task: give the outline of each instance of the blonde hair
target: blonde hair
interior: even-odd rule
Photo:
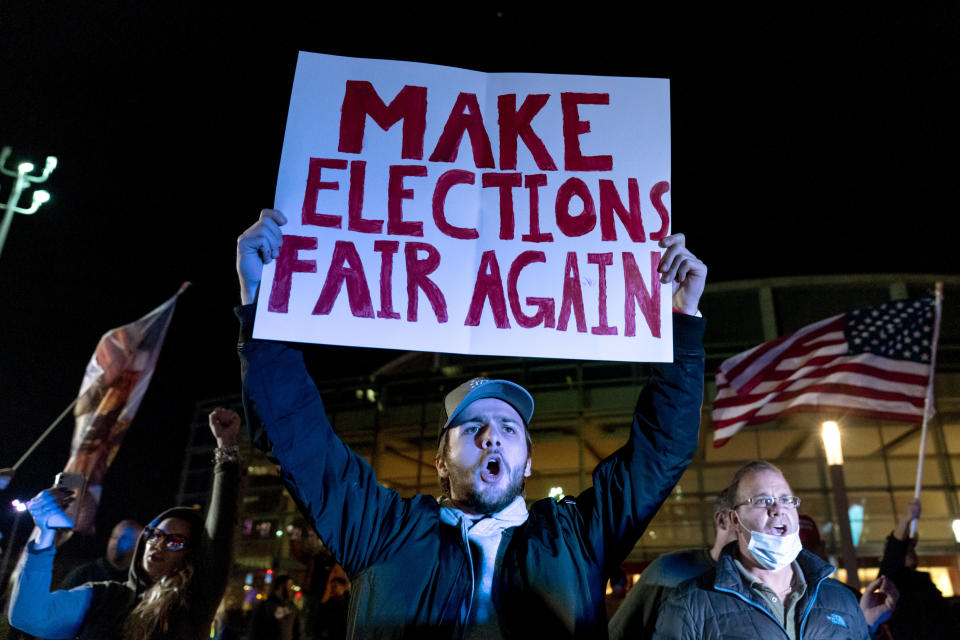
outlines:
[[[166,632],[173,613],[179,609],[186,610],[189,605],[189,593],[194,571],[193,564],[188,560],[181,568],[157,581],[143,592],[137,604],[124,621],[124,637],[128,640],[149,640],[155,631]]]

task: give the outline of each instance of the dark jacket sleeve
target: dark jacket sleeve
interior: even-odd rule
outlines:
[[[421,535],[413,504],[426,504],[427,498],[404,500],[397,493],[378,484],[369,465],[339,440],[328,421],[320,395],[305,367],[301,353],[289,344],[251,339],[253,308],[252,304],[237,311],[241,321],[241,337],[239,348],[243,381],[244,404],[253,443],[260,448],[270,449],[280,464],[282,479],[305,515],[311,517],[321,539],[349,575],[354,575],[382,555],[402,546],[409,537]]]
[[[905,560],[910,544],[910,539],[901,541],[891,534],[887,537],[884,549],[884,553],[880,564],[879,575],[891,575],[905,567]]]
[[[674,363],[653,364],[651,378],[639,396],[628,441],[624,446],[598,465],[593,474],[593,486],[578,496],[577,503],[595,561],[609,571],[625,558],[689,464],[697,447],[703,391],[704,355],[702,338],[705,322],[702,318],[673,313]]]
[[[240,467],[237,461],[216,463],[209,506],[206,515],[200,560],[200,570],[197,574],[196,586],[193,591],[197,604],[194,609],[199,622],[204,623],[212,620],[224,593],[228,582],[234,536],[237,522],[240,475]]]

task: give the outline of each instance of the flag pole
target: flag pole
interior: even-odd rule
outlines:
[[[935,299],[934,303],[935,313],[931,350],[931,362],[922,423],[921,437],[918,458],[917,474],[915,484],[914,498],[919,499],[921,491],[923,470],[925,461],[925,453],[929,420],[935,413],[933,400],[934,390],[934,378],[936,362],[936,353],[940,330],[943,288],[943,282],[936,282],[935,287]],[[910,525],[910,538],[916,535],[917,520],[913,519]]]
[[[33,452],[52,432],[73,408],[77,404],[78,398],[75,398],[47,428],[40,436],[19,459],[12,467],[5,469],[0,469],[0,491],[6,488],[18,469],[29,457]]]

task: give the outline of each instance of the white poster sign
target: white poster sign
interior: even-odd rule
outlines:
[[[506,73],[491,74],[434,65],[301,53],[296,70],[274,204],[288,216],[280,258],[265,269],[257,306],[255,338],[436,352],[632,361],[672,360],[671,290],[659,283],[656,270],[662,251],[656,244],[670,229],[670,141],[668,80],[660,79]]]

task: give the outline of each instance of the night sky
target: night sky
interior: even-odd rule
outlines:
[[[957,8],[916,8],[907,14],[839,9],[834,3],[772,13],[693,8],[602,9],[594,2],[572,10],[553,3],[525,9],[374,9],[358,2],[356,10],[286,8],[281,1],[246,9],[227,2],[122,2],[72,3],[5,0],[0,4],[0,145],[13,146],[13,160],[42,164],[49,153],[61,163],[45,186],[54,198],[32,217],[17,216],[0,260],[0,394],[0,467],[10,465],[75,396],[87,362],[103,332],[138,318],[170,296],[185,279],[195,285],[181,298],[151,387],[106,481],[100,529],[125,516],[147,519],[174,501],[187,427],[197,400],[239,391],[232,306],[238,301],[233,265],[236,237],[272,199],[297,51],[429,62],[482,70],[663,77],[671,79],[673,162],[671,196],[674,230],[686,232],[689,246],[710,265],[712,281],[833,273],[957,273],[953,238],[960,104],[960,15]],[[72,420],[35,453],[0,499],[0,531],[9,532],[9,499],[27,499],[49,483],[67,460]],[[327,376],[368,373],[397,352],[311,348],[341,364]],[[1,177],[0,199],[6,201],[11,179]]]

